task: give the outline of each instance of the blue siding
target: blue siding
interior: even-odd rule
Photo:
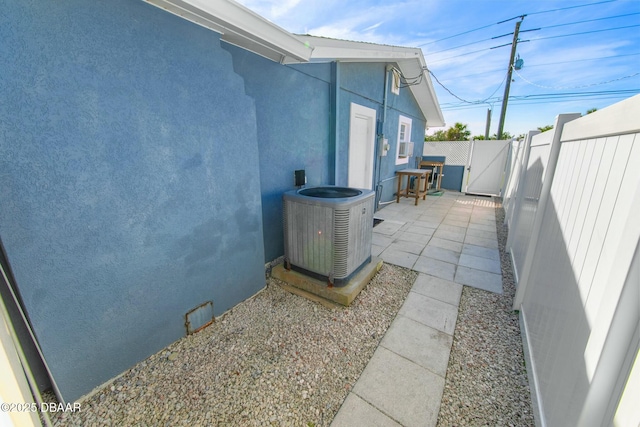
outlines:
[[[385,70],[387,63],[340,63],[341,77],[340,108],[342,113],[338,119],[340,123],[340,131],[337,144],[341,161],[337,166],[338,173],[337,185],[347,185],[348,173],[349,114],[351,101],[377,111],[377,120],[381,121],[383,117]],[[414,151],[414,157],[421,155],[423,149],[426,121],[414,97],[408,88],[401,88],[400,95],[392,94],[390,90],[387,96],[387,107],[386,120],[383,126],[383,132],[391,146],[388,155],[384,157],[375,157],[376,166],[380,171],[378,178],[383,184],[382,201],[391,200],[396,189],[395,172],[408,167],[412,168],[416,166],[415,158],[410,159],[409,164],[395,165],[395,157],[398,136],[399,118],[400,114],[412,119],[412,131],[411,140],[415,142]]]
[[[235,71],[244,77],[247,94],[255,100],[257,115],[260,168],[259,174],[261,183],[265,257],[266,263],[284,254],[282,214],[282,193],[294,189],[294,170],[305,169],[308,186],[333,183],[334,150],[330,132],[331,113],[330,102],[330,64],[309,64],[284,66],[231,45],[225,45],[225,49],[232,53]]]
[[[235,74],[230,54],[220,47],[218,35],[142,2],[129,0],[46,2],[28,0],[6,3],[0,18],[0,172],[0,234],[27,310],[49,366],[65,399],[73,400],[184,335],[184,313],[201,303],[212,299],[217,315],[264,287],[263,233],[259,178],[258,135],[254,100],[246,96],[242,78]]]

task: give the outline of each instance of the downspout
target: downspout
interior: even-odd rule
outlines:
[[[382,153],[383,149],[382,147],[384,139],[384,129],[386,121],[388,94],[389,78],[389,74],[393,67],[391,65],[387,65],[385,69],[385,77],[383,101],[383,106],[382,119],[379,128],[379,132],[377,142],[377,161],[378,165],[376,169],[376,187],[375,189],[376,193],[375,210],[378,211],[379,209],[383,186],[380,177],[381,177]]]

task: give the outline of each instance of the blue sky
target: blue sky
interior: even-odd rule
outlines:
[[[504,130],[516,136],[541,126],[553,124],[556,114],[574,112],[584,113],[591,108],[603,108],[640,92],[640,0],[523,1],[515,0],[413,0],[400,1],[359,0],[239,0],[245,6],[292,33],[422,48],[429,69],[448,90],[466,102],[457,99],[431,77],[448,127],[456,122],[467,124],[473,135],[484,135],[488,107],[493,109],[490,134],[496,134],[509,59],[510,47],[517,16],[526,15],[521,25],[517,52],[524,61],[522,69],[513,74]],[[505,44],[509,46],[490,49]]]

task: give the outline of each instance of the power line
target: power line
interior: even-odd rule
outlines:
[[[580,59],[565,61],[561,61],[548,63],[532,64],[527,64],[526,68],[538,67],[571,63],[578,62],[584,62],[600,60],[605,59],[614,59],[626,57],[631,56],[636,56],[640,55],[640,53],[632,53],[630,54],[626,54],[607,56],[590,58]],[[486,74],[494,73],[497,71],[502,71],[502,68],[497,68],[478,73],[468,74],[460,76],[456,75],[450,78],[446,78],[441,80],[444,82],[451,80],[456,80]]]
[[[640,55],[640,53],[634,53],[632,54],[628,54],[608,56],[593,58],[580,59],[574,60],[553,62],[551,63],[531,64],[527,64],[525,68],[541,67],[553,65],[568,64],[568,63],[583,62],[593,61],[605,59],[614,59],[631,56],[636,56]],[[477,73],[462,75],[456,75],[449,78],[442,79],[443,83],[444,82],[452,80],[457,80],[466,78],[471,77],[494,73],[503,69],[501,68],[497,69],[493,69]]]
[[[633,53],[629,54],[624,54],[608,56],[603,57],[589,58],[581,59],[566,61],[561,61],[549,63],[535,64],[531,65],[531,64],[527,65],[527,68],[544,66],[553,65],[563,64],[577,62],[582,62],[598,60],[602,59],[623,58],[621,57],[635,56],[640,55],[640,53]]]
[[[492,23],[494,24],[491,24],[480,27],[470,30],[457,34],[440,39],[422,44],[416,47],[420,47],[435,43],[467,34],[487,28],[498,24]]]
[[[561,8],[529,13],[521,15],[505,20],[499,22],[486,25],[470,30],[436,40],[417,45],[417,47],[420,47],[436,43],[470,33],[484,29],[522,17],[523,18],[529,15],[534,15],[547,13],[571,9],[592,6],[600,4],[609,3],[617,1],[618,0],[607,0],[598,2]]]
[[[494,38],[487,38],[489,39],[484,39],[469,43],[449,48],[434,52],[430,52],[426,54],[428,55],[433,55],[444,52],[457,49],[468,46],[476,44],[483,42],[492,40]]]
[[[526,15],[534,15],[547,13],[560,11],[577,8],[592,6],[600,4],[609,3],[617,1],[618,0],[605,0],[607,1],[603,1],[592,3],[580,5],[566,7],[543,11],[529,13]]]
[[[558,90],[575,89],[598,86],[634,77],[640,75],[640,71],[634,74],[621,77],[602,82],[578,86],[568,87],[553,87],[540,85],[532,82],[528,80],[524,77],[516,70],[514,70],[517,75],[525,82],[529,84],[540,88]]]
[[[577,94],[562,96],[547,96],[533,97],[528,95],[524,96],[516,96],[508,98],[510,105],[515,105],[519,106],[526,105],[533,105],[554,103],[567,102],[574,102],[582,100],[599,101],[612,99],[613,100],[625,99],[633,95],[640,93],[640,89],[629,90],[616,92],[602,92],[588,93],[582,96]],[[484,104],[455,104],[449,105],[443,104],[440,108],[444,111],[453,111],[468,110],[480,108],[484,108]],[[500,99],[496,99],[494,102],[500,101]]]
[[[459,97],[450,90],[440,82],[433,72],[427,70],[432,77],[436,80],[436,82],[450,94],[457,99],[465,103],[474,104],[482,104],[489,100],[500,88],[506,80],[508,74],[505,74],[505,78],[502,81],[490,96],[483,100],[473,101],[469,101]]]
[[[635,12],[637,13],[632,13],[626,14],[607,17],[592,19],[586,20],[567,23],[547,26],[540,28],[543,29],[554,28],[558,27],[574,25],[591,22],[601,21],[604,20],[631,16],[640,14],[640,12]]]
[[[589,34],[610,31],[638,27],[640,26],[640,23],[635,25],[625,26],[598,30],[594,30],[583,32],[568,34],[552,36],[542,37],[532,39],[529,41],[536,41],[541,40],[558,38]]]

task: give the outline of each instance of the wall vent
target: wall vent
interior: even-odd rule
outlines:
[[[207,301],[186,313],[185,318],[185,324],[188,335],[195,333],[208,326],[214,322],[213,303],[212,301]]]

